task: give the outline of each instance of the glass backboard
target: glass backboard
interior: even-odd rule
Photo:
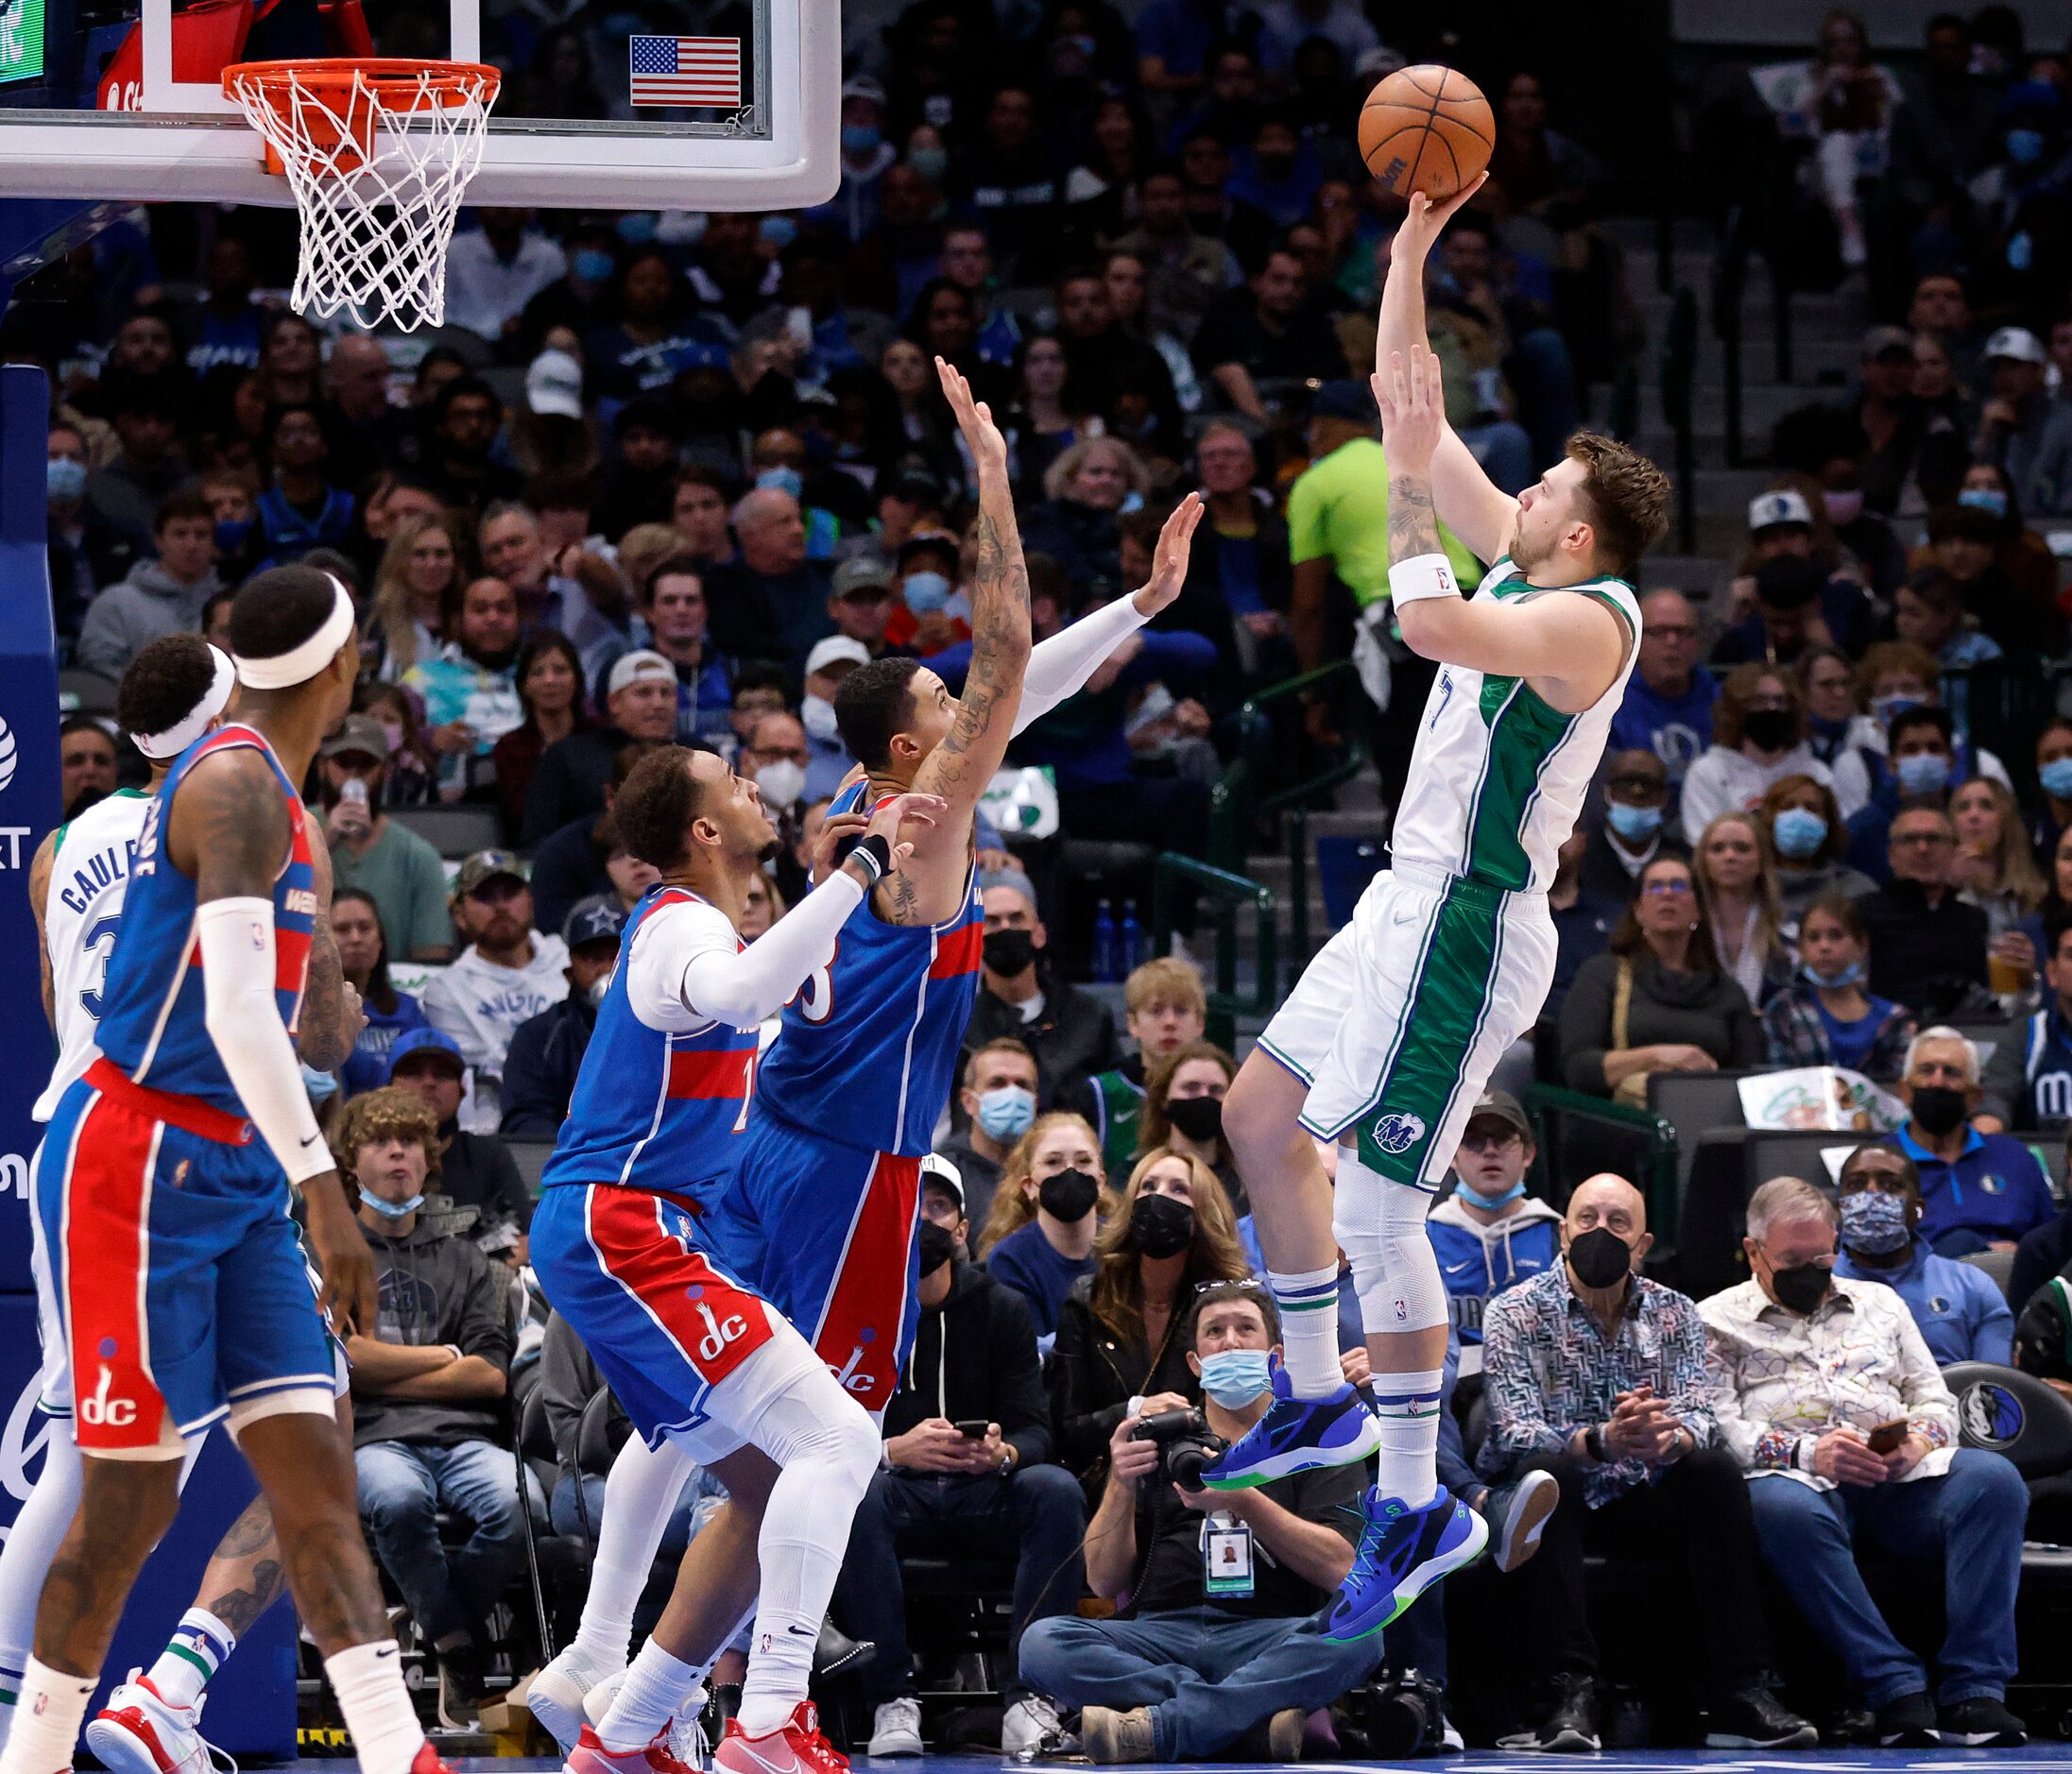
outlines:
[[[222,95],[217,74],[224,60],[320,57],[351,45],[361,26],[375,56],[489,62],[505,76],[471,202],[555,208],[788,209],[826,200],[837,183],[841,33],[834,0],[0,0],[0,196],[136,200],[218,200],[287,206],[286,183],[263,171],[261,141]]]

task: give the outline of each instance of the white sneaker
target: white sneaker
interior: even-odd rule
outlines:
[[[108,1704],[84,1729],[88,1746],[113,1774],[205,1774],[211,1765],[210,1748],[198,1732],[199,1707],[175,1707],[163,1699],[138,1670],[131,1670],[130,1679],[111,1692]]]
[[[589,1693],[612,1674],[579,1661],[573,1646],[562,1651],[532,1678],[525,1701],[536,1719],[554,1738],[564,1758],[574,1750],[586,1718],[586,1702]],[[601,1712],[589,1721],[594,1724]]]
[[[1002,1719],[1002,1753],[1010,1758],[1038,1748],[1045,1736],[1053,1733],[1062,1734],[1062,1726],[1052,1702],[1044,1697],[1032,1695],[1018,1700],[1005,1709]]]
[[[908,1696],[885,1702],[876,1707],[873,1731],[866,1752],[871,1758],[922,1755],[923,1748],[920,1732],[921,1715],[917,1698]]]

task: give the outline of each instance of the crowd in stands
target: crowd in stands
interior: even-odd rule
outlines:
[[[508,1451],[514,1406],[540,1388],[559,1472],[538,1519],[591,1535],[604,1493],[582,1451],[597,1372],[524,1280],[531,1175],[564,1117],[628,913],[656,878],[615,835],[611,802],[639,759],[671,742],[725,755],[782,821],[744,940],[783,916],[848,757],[832,711],[846,674],[887,654],[924,657],[955,689],[970,657],[973,481],[929,360],[958,365],[1009,436],[1038,640],[1143,582],[1161,518],[1190,487],[1208,501],[1183,595],[1016,743],[1012,768],[1047,774],[1061,840],[1143,854],[1067,868],[1054,843],[980,824],[983,979],[959,1083],[921,1179],[920,1325],[835,1602],[876,1754],[920,1750],[922,1651],[908,1643],[916,1558],[1006,1598],[1005,1741],[1035,1744],[1070,1710],[1097,1760],[1329,1751],[1332,1701],[1384,1666],[1447,1683],[1446,1609],[1485,1583],[1529,1629],[1530,1701],[1479,1705],[1472,1667],[1450,1688],[1487,1737],[1568,1751],[1604,1739],[1589,1553],[1697,1587],[1696,1703],[1723,1745],[1804,1745],[1803,1722],[1890,1744],[2006,1744],[2024,1511],[2062,1538],[2066,1489],[1960,1441],[1945,1366],[2019,1358],[2072,1401],[2071,1342],[2021,1327],[2072,1315],[2072,1222],[2061,1148],[2072,1122],[2072,725],[2055,700],[2072,606],[2052,529],[2072,522],[2072,70],[2060,44],[2027,48],[2009,8],[1931,20],[1918,65],[1884,68],[1848,13],[1830,13],[1809,59],[1741,73],[1709,116],[1789,168],[1775,254],[1806,286],[1860,277],[1870,327],[1848,389],[1783,419],[1721,596],[1651,581],[1636,661],[1594,801],[1550,894],[1561,957],[1541,1029],[1498,1075],[1644,1110],[1665,1076],[1838,1066],[1878,1088],[1892,1123],[1831,1175],[1769,1180],[1748,1203],[1734,1286],[1694,1302],[1654,1246],[1639,1179],[1550,1168],[1516,1095],[1479,1103],[1430,1224],[1454,1298],[1445,1477],[1491,1524],[1495,1571],[1428,1596],[1373,1644],[1327,1645],[1311,1618],[1352,1562],[1350,1472],[1210,1496],[1148,1425],[1190,1407],[1229,1438],[1262,1412],[1278,1324],[1220,1109],[1234,1072],[1184,942],[1104,991],[1087,964],[1093,893],[1149,900],[1152,850],[1209,855],[1211,793],[1247,695],[1343,658],[1359,676],[1305,694],[1261,764],[1286,783],[1365,739],[1385,809],[1396,799],[1433,672],[1390,632],[1386,469],[1365,376],[1397,210],[1355,153],[1357,97],[1406,57],[1352,0],[913,4],[842,87],[840,192],[802,213],[595,216],[470,211],[451,254],[447,325],[412,338],[315,327],[283,307],[291,243],[267,213],[140,211],[19,290],[0,352],[49,372],[48,552],[60,656],[81,704],[60,732],[68,817],[135,769],[94,694],[158,635],[220,632],[229,592],[266,564],[319,563],[358,600],[366,678],[305,790],[334,861],[334,930],[368,1023],[345,1066],[309,1079],[382,1269],[381,1324],[352,1348],[363,1513],[458,1716],[483,1693],[486,1617],[523,1562]],[[1478,69],[1499,120],[1491,180],[1444,235],[1427,297],[1452,424],[1499,486],[1528,487],[1635,352],[1600,162],[1556,128],[1533,71]],[[1939,1647],[1887,1621],[1852,1556],[1869,1547],[1941,1562],[1948,1627]],[[668,1555],[711,1513],[717,1482],[701,1475],[679,1504]],[[1340,1310],[1347,1377],[1366,1376],[1351,1290]],[[1447,539],[1464,588],[1483,567]]]

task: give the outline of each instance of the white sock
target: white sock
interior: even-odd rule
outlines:
[[[576,1661],[599,1680],[625,1666],[634,1613],[675,1503],[693,1465],[689,1457],[670,1441],[653,1450],[637,1435],[624,1444],[607,1479],[605,1507],[578,1629],[569,1648]]]
[[[207,1684],[234,1648],[236,1637],[221,1620],[202,1608],[189,1609],[170,1641],[149,1670],[148,1679],[153,1689],[171,1706],[193,1707],[198,1700]]]
[[[645,1748],[682,1708],[701,1680],[705,1671],[668,1653],[652,1635],[634,1658],[597,1734],[608,1751],[619,1755]]]
[[[1395,1497],[1414,1508],[1430,1503],[1437,1494],[1436,1454],[1439,1437],[1443,1372],[1435,1370],[1416,1373],[1373,1373],[1370,1384],[1378,1401],[1377,1416],[1380,1436],[1376,1484],[1382,1497]]]
[[[0,1746],[6,1742],[33,1647],[35,1619],[44,1579],[78,1506],[82,1489],[82,1461],[68,1421],[48,1419],[43,1463],[35,1483],[0,1548]]]
[[[1310,1400],[1326,1399],[1345,1384],[1339,1358],[1337,1330],[1340,1276],[1335,1265],[1316,1271],[1290,1273],[1269,1271],[1267,1280],[1281,1315],[1284,1364],[1294,1398]]]
[[[71,1768],[85,1712],[97,1682],[97,1676],[77,1677],[51,1668],[31,1656],[26,1661],[15,1721],[5,1750],[0,1752],[0,1770],[7,1774],[56,1774]]]
[[[325,1659],[324,1666],[352,1741],[361,1774],[407,1774],[426,1741],[402,1678],[398,1646],[393,1638],[350,1646]]]

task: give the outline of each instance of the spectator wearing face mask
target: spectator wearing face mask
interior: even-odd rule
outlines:
[[[777,792],[792,786],[789,772],[782,773],[775,784],[757,778],[766,802],[779,807],[833,796],[856,764],[841,740],[833,702],[843,679],[872,657],[865,643],[847,635],[831,637],[816,643],[807,657],[798,718],[803,729],[808,757],[797,786],[788,799]],[[835,572],[835,602],[842,600],[844,576],[861,566],[869,571],[866,562],[848,562]]]
[[[1199,970],[1187,961],[1170,956],[1154,958],[1134,968],[1124,984],[1125,1032],[1138,1045],[1113,1067],[1089,1078],[1081,1105],[1069,1092],[1058,1101],[1061,1108],[1080,1110],[1096,1129],[1105,1168],[1112,1171],[1126,1168],[1141,1146],[1157,1142],[1139,1138],[1149,1070],[1190,1044],[1201,1040],[1206,1031],[1207,1002]]]
[[[2048,355],[2040,340],[2024,327],[1998,328],[1987,341],[1984,355],[1994,392],[1982,408],[1974,452],[1976,459],[2003,468],[2019,492],[2024,507],[2035,514],[2072,515],[2072,406],[2049,399],[2045,388]]]
[[[1831,893],[1813,901],[1799,923],[1797,978],[1764,1007],[1763,1020],[1771,1065],[1782,1067],[1833,1065],[1852,1069],[1882,1083],[1897,1082],[1917,1029],[1912,1015],[1903,1007],[1866,989],[1869,938],[1861,914],[1846,895]]]
[[[1470,1115],[1454,1159],[1455,1188],[1430,1212],[1427,1224],[1448,1296],[1449,1315],[1461,1346],[1460,1370],[1464,1376],[1482,1372],[1483,1320],[1490,1302],[1500,1293],[1547,1271],[1559,1261],[1561,1215],[1550,1206],[1527,1195],[1525,1179],[1537,1156],[1530,1123],[1517,1099],[1505,1091],[1490,1091],[1479,1100]]]
[[[1223,1103],[1237,1071],[1235,1059],[1215,1044],[1202,1039],[1183,1047],[1157,1063],[1150,1074],[1139,1134],[1141,1151],[1164,1147],[1197,1160],[1218,1176],[1230,1198],[1234,1214],[1241,1218],[1251,1213],[1250,1204],[1222,1125]]]
[[[1847,651],[1858,650],[1868,640],[1875,610],[1860,582],[1832,568],[1838,553],[1831,532],[1816,524],[1811,503],[1795,486],[1788,486],[1759,494],[1749,505],[1750,568],[1735,588],[1752,605],[1752,613],[1723,634],[1712,653],[1715,664],[1735,664],[1753,660],[1789,665],[1810,645],[1834,644]]]
[[[1898,1093],[1909,1106],[1909,1120],[1879,1143],[1895,1150],[1914,1165],[1925,1208],[1917,1231],[1941,1254],[1957,1257],[1986,1249],[2013,1250],[2024,1234],[2056,1217],[2057,1208],[2042,1168],[2027,1146],[2003,1133],[1982,1133],[1969,1123],[1983,1098],[1977,1046],[1956,1030],[1941,1026],[1924,1029],[1909,1047]]]
[[[1901,1295],[1939,1368],[1962,1360],[2010,1364],[2014,1320],[2008,1297],[1983,1270],[1938,1254],[1915,1234],[1924,1211],[1917,1171],[1904,1155],[1883,1146],[1859,1147],[1842,1165],[1838,1183],[1841,1249],[1832,1272],[1841,1279],[1881,1283]]]
[[[970,639],[968,600],[956,588],[961,554],[956,536],[947,530],[920,530],[911,534],[899,550],[896,576],[897,593],[885,623],[884,639],[890,650],[910,652],[927,659]]]
[[[1002,1035],[984,1042],[965,1056],[957,1103],[966,1121],[962,1129],[949,1134],[937,1150],[958,1168],[969,1218],[975,1227],[989,1222],[991,1204],[1010,1152],[1036,1120],[1039,1075],[1036,1057],[1022,1041]]]
[[[1933,654],[1908,640],[1879,641],[1865,652],[1858,672],[1858,686],[1868,711],[1856,717],[1833,760],[1835,791],[1845,817],[1853,816],[1890,784],[1889,730],[1895,718],[1922,706],[1944,706],[1941,669]],[[1952,738],[1957,757],[1952,778],[1960,781],[1982,775],[2012,786],[2005,765],[1992,751],[1972,745],[1959,723]]]
[[[1004,1035],[1022,1041],[1036,1057],[1042,1081],[1038,1097],[1045,1105],[1084,1091],[1091,1074],[1114,1066],[1121,1055],[1108,1007],[1055,974],[1045,963],[1048,935],[1027,876],[1004,869],[981,876],[979,885],[985,915],[981,985],[966,1036],[968,1049]]]
[[[568,997],[519,1025],[510,1037],[503,1076],[501,1134],[505,1137],[553,1141],[567,1117],[578,1071],[595,1026],[597,1009],[618,957],[626,913],[615,899],[591,898],[576,905],[562,923],[562,939],[568,952]]]
[[[1853,898],[1875,890],[1876,881],[1846,862],[1848,833],[1833,790],[1808,776],[1795,775],[1777,779],[1764,796],[1756,814],[1768,831],[1775,861],[1782,928],[1789,937],[1798,930],[1807,908],[1817,899],[1832,894]]]
[[[1107,1190],[1093,1129],[1079,1116],[1055,1112],[1040,1117],[1008,1154],[976,1251],[996,1279],[1026,1297],[1041,1352],[1048,1356],[1055,1336],[1059,1313],[1075,1282],[1092,1272],[1095,1237],[1104,1214],[1112,1214],[1117,1201]]]
[[[1946,811],[1959,769],[1955,725],[1947,708],[1924,704],[1894,716],[1888,731],[1887,768],[1870,801],[1848,820],[1851,864],[1876,879],[1890,879],[1890,836],[1899,813],[1910,810]]]
[[[1903,808],[1892,819],[1889,840],[1890,878],[1885,885],[1855,902],[1871,934],[1871,987],[1880,995],[1900,1001],[1924,1021],[1983,1008],[1988,977],[1987,948],[1990,926],[1985,913],[1961,899],[1950,880],[1955,841],[1951,821],[1938,807]]]
[[[1824,783],[1832,779],[1826,765],[1820,762],[1807,744],[1805,716],[1795,682],[1788,672],[1753,661],[1739,666],[1726,678],[1715,713],[1714,742],[1691,766],[1685,778],[1680,802],[1684,839],[1692,844],[1715,816],[1729,810],[1747,810],[1757,805],[1771,785],[1787,775],[1805,775]]]
[[[1588,834],[1578,867],[1578,886],[1583,893],[1618,903],[1629,899],[1640,872],[1658,856],[1687,858],[1689,849],[1677,831],[1664,829],[1672,795],[1668,768],[1654,751],[1636,748],[1616,751],[1607,758],[1603,785],[1604,821]]]

